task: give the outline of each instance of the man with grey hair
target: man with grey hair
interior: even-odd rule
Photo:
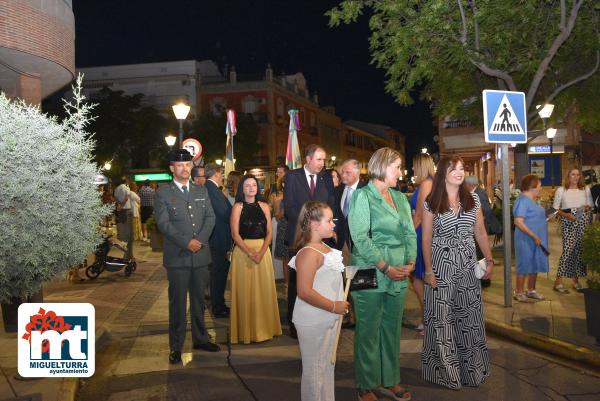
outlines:
[[[477,177],[473,175],[465,176],[465,183],[470,192],[478,195],[481,205],[484,218],[492,211],[490,201],[488,196],[485,190],[479,186],[479,181]]]
[[[210,288],[212,312],[216,318],[225,318],[229,317],[229,309],[225,303],[224,295],[226,288],[228,274],[230,265],[227,254],[231,248],[232,239],[230,225],[230,220],[232,205],[220,189],[223,184],[223,168],[215,164],[207,164],[204,169],[204,174],[206,178],[205,186],[207,190],[215,215],[215,227],[210,238],[209,242],[212,258],[212,263],[210,271]]]
[[[358,189],[366,185],[366,183],[360,180],[360,167],[359,162],[355,159],[347,159],[341,165],[340,171],[341,181],[343,185],[339,185],[334,191],[334,216],[337,220],[335,230],[337,235],[336,248],[343,251],[345,263],[349,262],[350,253],[352,248],[352,243],[347,222],[347,218],[353,193]]]

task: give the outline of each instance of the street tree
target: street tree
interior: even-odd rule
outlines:
[[[217,159],[224,159],[227,137],[225,132],[226,124],[226,116],[224,112],[219,114],[207,113],[200,114],[192,124],[192,133],[190,136],[199,140],[203,147],[203,155],[205,162],[212,162]],[[239,113],[236,115],[237,125],[237,133],[234,137],[234,155],[236,159],[236,168],[250,167],[255,165],[255,157],[259,150],[258,137],[259,126],[250,114]]]
[[[164,140],[164,134],[168,121],[154,108],[143,104],[144,94],[125,95],[122,91],[114,91],[108,88],[103,88],[94,97],[93,102],[97,104],[95,108],[96,119],[90,124],[90,130],[93,134],[97,144],[95,155],[97,162],[101,164],[109,160],[113,160],[113,164],[118,170],[126,167],[137,168],[148,168],[151,160],[160,156],[165,147]]]
[[[481,90],[488,89],[523,91],[526,95],[526,102],[530,124],[535,124],[537,119],[535,105],[551,102],[556,105],[554,116],[562,119],[575,117],[586,130],[600,130],[600,114],[596,111],[600,98],[600,79],[597,73],[600,63],[600,43],[598,13],[600,9],[600,0],[501,0],[345,0],[327,13],[331,27],[355,22],[362,14],[368,14],[371,32],[370,47],[373,63],[387,72],[386,89],[402,105],[412,104],[414,92],[420,92],[423,99],[432,101],[437,116],[448,115],[467,118],[477,123],[481,121]]]

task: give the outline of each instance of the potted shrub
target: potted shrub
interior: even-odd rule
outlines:
[[[587,267],[587,282],[588,288],[583,289],[585,303],[588,334],[595,337],[598,344],[600,344],[600,222],[595,222],[586,228],[583,238],[583,243],[582,258]]]
[[[39,108],[8,98],[0,91],[0,200],[0,302],[7,331],[16,331],[16,311],[20,303],[33,300],[41,301],[41,297],[33,298],[34,294],[39,293],[42,283],[64,273],[94,251],[97,244],[101,242],[99,226],[102,216],[110,213],[111,207],[102,205],[94,180],[99,173],[92,154],[94,142],[85,130],[90,119],[89,114],[92,106],[83,103],[84,98],[81,94],[81,77],[78,77],[73,100],[65,105],[66,116],[63,122],[43,114]]]
[[[160,232],[157,227],[155,216],[153,213],[146,222],[146,226],[150,236],[150,244],[152,251],[163,251],[163,236]]]

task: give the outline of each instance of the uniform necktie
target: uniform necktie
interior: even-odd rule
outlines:
[[[188,190],[187,185],[183,185],[182,188],[184,196],[187,200],[188,197]]]
[[[350,202],[353,191],[353,188],[351,187],[347,187],[346,197],[344,201],[343,210],[342,210],[345,217],[349,216],[348,215]]]
[[[310,179],[310,192],[311,198],[314,197],[315,189],[314,175],[312,174],[309,175]]]

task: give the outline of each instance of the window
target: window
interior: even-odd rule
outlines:
[[[227,102],[225,98],[221,97],[214,97],[210,102],[210,108],[211,112],[215,115],[219,115],[225,112],[227,108]]]
[[[258,99],[252,96],[246,96],[242,101],[242,112],[248,114],[252,114],[258,111]]]

